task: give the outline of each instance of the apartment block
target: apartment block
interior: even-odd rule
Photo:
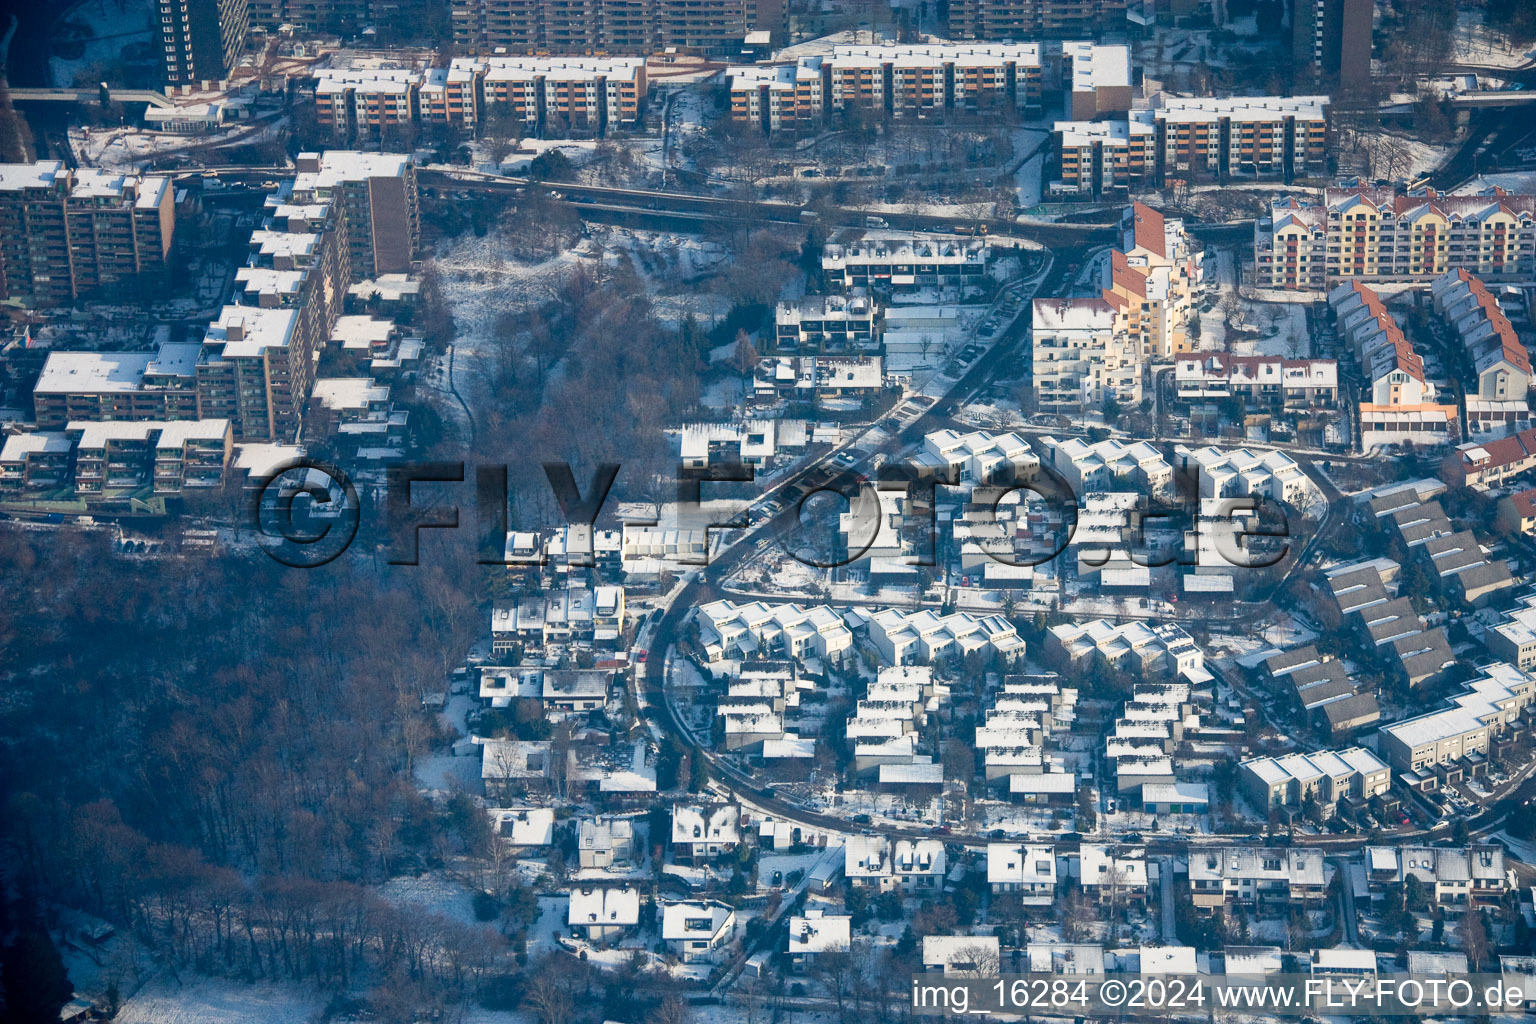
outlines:
[[[1116,310],[1104,298],[1036,298],[1032,308],[1033,373],[1036,405],[1041,412],[1072,413],[1101,408],[1111,399],[1123,405],[1136,405],[1142,400],[1143,368],[1139,344],[1117,330]]]
[[[91,168],[72,170],[57,161],[38,161],[32,164],[0,164],[0,296],[36,306],[67,304],[79,296],[106,289],[124,288],[148,276],[164,274],[174,237],[174,198],[169,178],[120,173]]]
[[[1470,195],[1448,195],[1429,189],[1401,193],[1385,187],[1325,188],[1318,202],[1279,199],[1255,227],[1255,257],[1257,280],[1262,287],[1317,290],[1341,280],[1397,282],[1427,281],[1462,268],[1486,280],[1516,280],[1536,274],[1536,196],[1512,194],[1497,188]]]
[[[230,422],[220,419],[172,421],[102,422],[71,422],[65,432],[75,445],[74,485],[77,496],[89,501],[149,494],[156,496],[179,496],[193,490],[217,488],[223,484],[233,451],[233,437]]]
[[[1122,120],[1092,120],[1104,108],[1078,102],[1078,93],[1073,92],[1073,119],[1055,123],[1061,176],[1050,187],[1058,193],[1098,195],[1113,189],[1162,184],[1170,177],[1279,177],[1289,181],[1296,177],[1326,173],[1328,161],[1328,96],[1276,97],[1187,98],[1158,93]]]
[[[1039,43],[977,44],[932,43],[905,45],[836,45],[830,54],[801,57],[794,64],[734,67],[727,70],[733,120],[743,124],[754,124],[766,131],[815,128],[833,114],[862,111],[875,118],[914,116],[1005,108],[1019,110],[1040,109],[1044,87],[1044,68]],[[1079,80],[1085,104],[1113,106],[1128,91],[1129,57],[1124,47],[1097,47],[1092,44],[1074,44],[1083,47]],[[1123,59],[1125,84],[1112,71],[1116,54]]]
[[[61,430],[71,421],[193,420],[200,417],[196,386],[197,344],[166,343],[153,352],[50,352],[33,390],[36,422],[41,430]]]
[[[1157,181],[1176,175],[1229,177],[1276,176],[1288,181],[1304,175],[1326,173],[1329,96],[1272,97],[1188,98],[1159,93],[1150,99],[1149,109],[1132,112],[1132,118],[1152,125],[1156,133]]]
[[[166,80],[171,85],[223,80],[235,66],[244,47],[249,30],[249,14],[246,0],[161,0],[159,7],[163,58]]]
[[[734,56],[740,53],[748,35],[760,31],[781,37],[786,25],[784,0],[450,0],[455,45],[472,53],[504,52],[516,54],[652,54],[674,48],[685,52]]]
[[[1139,119],[1085,121],[1077,120],[1055,122],[1054,128],[1059,177],[1049,184],[1050,191],[1056,194],[1097,196],[1109,191],[1141,186],[1154,180],[1158,164],[1156,152],[1158,134],[1154,125]]]
[[[949,6],[948,31],[950,36],[961,39],[1002,40],[1043,36],[1057,38],[1080,36],[1090,37],[1105,31],[1123,30],[1127,24],[1127,0],[952,0]]]
[[[196,376],[201,411],[230,419],[240,440],[286,440],[298,436],[304,404],[314,380],[315,362],[312,352],[303,351],[299,311],[294,309],[227,306],[206,331]]]
[[[13,434],[6,437],[0,451],[0,501],[12,501],[42,498],[58,493],[71,483],[74,446],[69,436],[61,431],[40,430],[35,432]]]
[[[478,82],[484,107],[509,109],[523,121],[530,133],[568,134],[573,131],[605,134],[612,126],[633,126],[640,120],[647,91],[646,63],[642,58],[527,58],[493,57],[478,60],[458,59],[453,68],[473,74]]]
[[[1368,0],[1295,0],[1289,5],[1292,34],[1292,55],[1299,66],[1309,66],[1326,80],[1336,81],[1341,90],[1353,93],[1367,86],[1370,82],[1373,35],[1373,4]]]
[[[893,292],[976,286],[983,284],[992,250],[982,241],[937,241],[915,236],[911,241],[885,240],[867,240],[849,245],[828,244],[823,248],[822,269],[827,288],[838,294],[860,289],[871,294],[887,296]]]
[[[1188,333],[1188,322],[1196,315],[1195,301],[1204,281],[1203,254],[1196,249],[1179,219],[1164,217],[1160,212],[1136,201],[1122,213],[1120,245],[1112,251],[1104,274],[1102,296],[1116,311],[1116,332],[1139,346],[1143,358],[1156,359],[1172,357],[1194,347]]]
[[[303,204],[330,203],[340,210],[346,228],[345,235],[352,279],[370,279],[384,274],[410,271],[420,238],[420,212],[415,168],[408,155],[329,150],[322,153],[300,153],[296,159],[297,172],[291,192],[293,202]]]

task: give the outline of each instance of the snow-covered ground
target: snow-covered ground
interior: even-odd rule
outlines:
[[[145,0],[87,0],[70,13],[66,23],[82,25],[87,29],[87,39],[81,56],[55,57],[49,61],[54,86],[71,87],[79,75],[95,63],[117,60],[130,45],[146,46],[159,40],[154,19],[155,6]],[[67,31],[61,37],[69,38]]]
[[[472,900],[473,890],[457,880],[440,873],[430,872],[419,876],[398,876],[385,882],[377,888],[378,895],[397,907],[435,914],[463,923],[475,923]]]
[[[1496,33],[1489,31],[1483,23],[1481,9],[1467,9],[1458,12],[1451,62],[1473,66],[1504,68],[1519,68],[1531,64],[1536,58],[1536,49],[1512,46]]]
[[[185,976],[181,984],[161,974],[124,1002],[115,1020],[120,1024],[306,1024],[320,1019],[326,1004],[325,997],[296,986],[245,985],[230,981]]]

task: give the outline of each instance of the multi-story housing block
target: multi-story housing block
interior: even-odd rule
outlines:
[[[224,79],[235,66],[244,47],[249,29],[249,14],[246,0],[164,0],[159,5],[163,59],[167,82],[174,85]]]
[[[36,423],[44,430],[60,430],[70,421],[169,420],[195,419],[200,417],[195,378],[199,349],[198,344],[166,343],[153,352],[56,352],[49,355],[33,390]]]
[[[62,491],[71,482],[74,445],[64,432],[52,429],[8,435],[0,451],[0,501],[16,501],[43,497]]]
[[[98,290],[121,288],[166,271],[174,236],[174,199],[169,178],[120,173],[91,168],[69,170],[57,161],[38,161],[32,164],[0,164],[0,298],[13,298],[31,305],[67,304],[75,298]]]
[[[1196,315],[1195,301],[1204,279],[1203,254],[1196,250],[1179,219],[1166,218],[1159,212],[1136,201],[1124,210],[1121,223],[1121,245],[1111,252],[1103,283],[1102,298],[1116,310],[1116,333],[1138,344],[1144,359],[1168,358],[1193,348],[1186,325]]]
[[[1462,268],[1487,280],[1515,280],[1536,274],[1536,196],[1512,194],[1498,188],[1472,195],[1448,195],[1429,189],[1401,193],[1385,187],[1325,188],[1319,206],[1283,199],[1255,227],[1255,252],[1258,282],[1263,287],[1317,289],[1342,280],[1404,282],[1425,281]]]
[[[234,448],[230,422],[223,419],[117,422],[71,422],[65,430],[76,446],[74,482],[77,495],[89,501],[149,492],[156,496],[179,496],[191,490],[217,488],[223,484]]]
[[[1148,109],[1132,112],[1132,118],[1153,127],[1157,137],[1154,149],[1158,182],[1175,175],[1254,176],[1280,176],[1286,180],[1327,171],[1328,96],[1200,98],[1176,97],[1161,93],[1151,98]]]
[[[420,211],[415,168],[409,155],[332,151],[321,153],[300,153],[296,159],[297,173],[292,186],[292,202],[299,204],[329,204],[339,211],[345,223],[345,238],[352,279],[361,280],[410,270],[420,238]]]
[[[1043,36],[1057,38],[1093,35],[1126,24],[1128,3],[1124,0],[953,0],[949,6],[948,31],[953,38],[989,40],[1003,40]]]
[[[756,31],[782,35],[785,25],[785,0],[451,0],[451,16],[455,45],[471,53],[491,53],[577,55],[602,53],[643,55],[672,49],[711,55],[738,55],[748,36]]]
[[[823,248],[822,269],[827,288],[838,293],[860,288],[875,295],[888,295],[894,291],[926,290],[982,285],[992,250],[982,241],[939,241],[916,237],[910,241],[863,241],[849,245],[828,244]]]
[[[1142,398],[1143,368],[1139,344],[1117,330],[1116,309],[1103,298],[1036,298],[1032,308],[1032,335],[1035,396],[1040,412],[1079,412],[1100,408],[1111,400],[1126,405],[1137,405]]]
[[[793,64],[732,68],[727,72],[733,120],[768,130],[814,128],[834,114],[862,112],[874,118],[924,116],[954,112],[976,113],[992,109],[1040,110],[1045,84],[1041,47],[1037,43],[979,44],[931,43],[907,45],[837,45],[830,54],[803,56]],[[1125,47],[1067,44],[1077,48],[1076,72],[1068,74],[1076,103],[1085,110],[1123,109],[1129,106],[1129,55]]]

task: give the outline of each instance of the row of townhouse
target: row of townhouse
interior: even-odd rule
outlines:
[[[494,113],[512,116],[529,134],[583,132],[605,134],[610,128],[633,127],[643,118],[648,83],[644,58],[604,57],[491,56],[454,58],[447,68],[358,66],[353,61],[315,71],[316,120],[338,136],[373,135],[410,125],[443,126],[473,131]]]
[[[869,640],[887,664],[897,666],[934,662],[938,658],[957,659],[973,653],[996,656],[1006,665],[1023,659],[1025,652],[1025,643],[1010,620],[998,615],[980,616],[963,612],[942,615],[928,609],[911,611],[887,608],[862,616]]]
[[[1299,506],[1310,488],[1308,479],[1294,459],[1282,450],[1255,452],[1245,448],[1225,449],[1212,446],[1192,450],[1180,444],[1174,451],[1174,464],[1183,471],[1198,474],[1199,494],[1202,498],[1236,498],[1255,496]]]
[[[1131,65],[1129,47],[1069,41],[1047,51],[1040,43],[941,43],[872,45],[838,44],[829,54],[801,56],[792,63],[739,66],[726,69],[732,120],[768,131],[818,129],[840,112],[862,112],[878,117],[924,116],[955,110],[975,112],[998,108],[1040,110],[1048,77],[1067,94],[1075,116],[1090,118],[1105,112],[1129,110],[1131,100]]]
[[[1442,274],[1431,285],[1432,308],[1461,341],[1474,381],[1468,380],[1469,429],[1473,434],[1503,433],[1522,425],[1528,426],[1532,415],[1527,400],[1532,380],[1531,358],[1496,297],[1476,275],[1462,267]],[[1523,301],[1517,289],[1514,294],[1516,302]]]
[[[775,311],[775,332],[769,354],[877,354],[881,353],[884,328],[884,311],[880,303],[868,296],[856,295],[809,295],[799,299],[778,301]]]
[[[1278,408],[1291,411],[1334,407],[1338,403],[1339,391],[1337,361],[1330,359],[1291,359],[1264,355],[1238,356],[1227,353],[1202,353],[1183,354],[1175,360],[1174,383],[1176,397],[1184,401],[1218,401],[1229,398],[1240,398],[1248,408]]]
[[[1157,93],[1123,119],[1098,120],[1073,113],[1073,119],[1054,123],[1060,177],[1049,185],[1053,193],[1099,195],[1110,190],[1163,185],[1170,177],[1281,177],[1288,182],[1295,177],[1326,173],[1328,161],[1328,96],[1278,97],[1186,98]]]
[[[1322,850],[1306,848],[1222,847],[1192,851],[1188,858],[1188,872],[1192,904],[1199,910],[1209,912],[1231,905],[1257,906],[1318,904],[1325,898],[1329,879]]]
[[[1061,770],[1044,750],[1054,734],[1069,731],[1076,718],[1077,688],[1063,685],[1062,678],[1054,673],[1042,675],[1006,675],[975,732],[974,747],[981,756],[983,777],[988,786],[1007,786],[1009,797],[1020,802],[1051,805],[1070,805],[1077,793],[1077,773]]]
[[[1339,660],[1320,654],[1314,645],[1306,645],[1271,655],[1262,664],[1260,678],[1269,692],[1283,692],[1292,697],[1295,708],[1329,738],[1336,740],[1378,723],[1381,716],[1380,706],[1375,693],[1361,693]]]
[[[843,616],[829,606],[773,605],[762,602],[739,604],[723,599],[698,607],[696,614],[701,644],[708,662],[737,661],[752,657],[783,657],[799,662],[813,658],[832,663],[842,662],[853,647],[853,633]]]
[[[1049,449],[1052,467],[1064,478],[1075,494],[1126,490],[1158,495],[1166,494],[1173,487],[1174,471],[1164,452],[1148,441],[1138,441],[1127,444],[1111,438],[1092,443],[1079,438],[1058,439],[1047,435],[1041,442]]]
[[[175,201],[171,178],[89,168],[69,169],[60,161],[39,160],[30,164],[0,164],[0,299],[13,299],[29,306],[68,305],[79,296],[154,282],[166,273],[175,233]]]
[[[1315,290],[1346,280],[1398,282],[1427,281],[1461,268],[1490,280],[1520,280],[1536,274],[1536,196],[1512,194],[1498,188],[1472,195],[1447,195],[1431,189],[1403,192],[1382,187],[1324,188],[1319,201],[1280,198],[1255,225],[1256,283],[1265,288]]]
[[[930,715],[949,699],[949,687],[934,680],[931,666],[883,666],[874,681],[870,682],[845,725],[845,736],[854,747],[854,772],[863,776],[873,772],[883,785],[910,785],[927,777],[930,785],[938,768],[937,782],[942,782],[942,766],[934,764],[931,756],[917,753],[921,730]]]
[[[1486,774],[1489,757],[1496,757],[1529,738],[1530,708],[1536,692],[1536,682],[1529,674],[1500,661],[1486,668],[1483,675],[1463,685],[1461,692],[1446,700],[1446,707],[1381,727],[1377,736],[1377,748],[1407,786],[1427,792],[1459,781],[1467,775]]]
[[[537,650],[574,643],[611,646],[622,640],[624,632],[625,606],[624,588],[614,585],[602,585],[591,588],[571,587],[547,594],[527,595],[510,604],[495,604],[491,614],[492,653],[504,653],[518,647]]]
[[[745,42],[763,37],[763,45],[786,30],[785,0],[526,0],[451,0],[449,7],[455,46],[467,52],[537,54],[658,54],[672,50],[738,57]]]
[[[1512,872],[1506,868],[1503,847],[1489,844],[1461,848],[1401,846],[1368,846],[1364,852],[1366,878],[1373,899],[1383,899],[1398,890],[1410,878],[1416,879],[1433,905],[1449,909],[1498,905],[1512,886]]]
[[[1340,615],[1358,632],[1360,641],[1390,660],[1390,669],[1401,684],[1410,690],[1434,685],[1442,681],[1455,663],[1443,626],[1428,627],[1413,607],[1407,595],[1396,595],[1396,581],[1400,566],[1389,560],[1337,567],[1327,571],[1325,577]]]
[[[1505,560],[1488,558],[1471,530],[1457,530],[1438,501],[1404,503],[1380,516],[1410,554],[1421,559],[1431,576],[1441,581],[1441,586],[1449,596],[1471,605],[1484,605],[1501,591],[1516,585]]]
[[[849,836],[844,848],[844,876],[850,886],[882,892],[899,891],[906,894],[938,893],[942,889],[948,870],[945,844],[939,840],[892,840],[885,836],[871,835]]]
[[[1349,345],[1365,384],[1358,409],[1362,451],[1384,445],[1404,443],[1446,444],[1455,442],[1459,428],[1459,411],[1455,405],[1439,403],[1436,384],[1426,377],[1423,361],[1375,291],[1360,280],[1349,280],[1327,293],[1339,335]]]
[[[1341,750],[1322,750],[1308,754],[1294,753],[1276,757],[1259,757],[1246,760],[1239,765],[1239,783],[1242,791],[1255,808],[1266,814],[1276,810],[1304,810],[1315,807],[1320,818],[1327,819],[1336,815],[1341,807],[1362,808],[1371,800],[1385,795],[1390,789],[1390,768],[1379,757],[1363,747],[1353,747]]]

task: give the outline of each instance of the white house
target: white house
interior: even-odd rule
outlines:
[[[661,905],[662,938],[669,950],[686,963],[715,960],[730,942],[734,934],[736,923],[736,911],[726,904],[711,900],[688,900],[684,901],[663,901]]]
[[[569,900],[568,925],[574,933],[582,936],[592,943],[609,943],[622,937],[625,932],[638,926],[641,895],[634,887],[601,887],[579,886],[571,890]]]

